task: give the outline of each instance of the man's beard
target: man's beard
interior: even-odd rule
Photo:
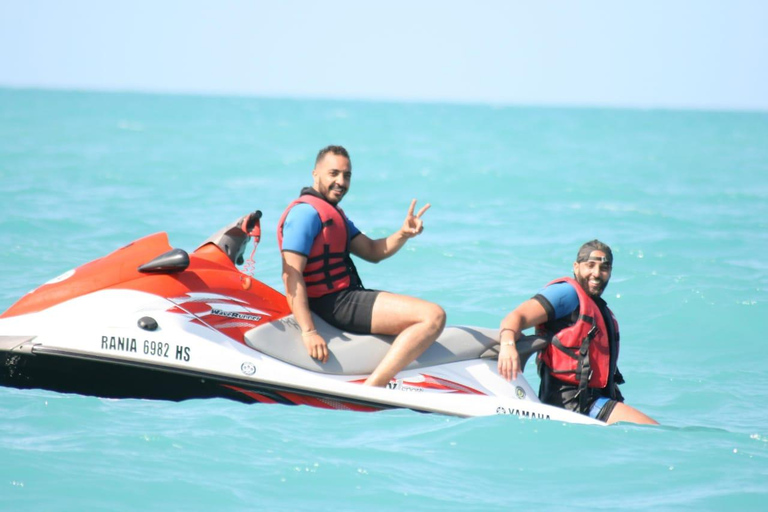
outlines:
[[[597,298],[601,296],[605,289],[609,281],[604,281],[601,279],[599,279],[600,283],[596,286],[590,286],[590,277],[586,276],[576,275],[576,280],[582,288],[587,294],[593,298]]]

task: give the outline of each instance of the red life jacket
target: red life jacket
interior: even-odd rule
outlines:
[[[596,388],[607,387],[610,369],[610,341],[604,318],[597,304],[573,278],[565,277],[550,282],[547,286],[566,281],[576,290],[579,300],[579,311],[577,321],[556,333],[547,332],[544,324],[537,326],[536,331],[540,336],[551,337],[552,341],[540,355],[541,360],[549,368],[552,375],[561,381],[578,386],[582,389],[587,387]],[[619,331],[618,324],[612,312],[608,309],[613,322],[616,339],[616,357],[618,360],[618,347]]]
[[[278,244],[281,251],[283,239],[283,225],[288,214],[293,207],[300,203],[310,204],[319,214],[322,224],[321,232],[315,237],[303,274],[306,285],[308,297],[315,298],[350,287],[351,280],[348,261],[349,248],[348,231],[346,217],[341,209],[332,205],[327,201],[309,193],[303,193],[300,197],[292,202],[283,213],[279,221],[277,230]]]

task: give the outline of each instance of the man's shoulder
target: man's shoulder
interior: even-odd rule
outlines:
[[[557,282],[549,283],[542,288],[538,293],[553,295],[563,296],[564,295],[570,295],[578,297],[577,291],[571,282],[567,281],[559,281]]]
[[[298,203],[291,208],[286,217],[285,224],[289,229],[294,228],[300,228],[311,229],[316,225],[321,225],[319,213],[311,204],[305,203]]]
[[[564,281],[563,282],[551,283],[540,290],[534,298],[542,304],[547,312],[549,321],[565,317],[570,314],[579,307],[579,298],[577,292],[571,283]]]
[[[288,213],[288,217],[296,218],[314,216],[320,216],[317,210],[312,204],[305,202],[299,202],[292,207]]]

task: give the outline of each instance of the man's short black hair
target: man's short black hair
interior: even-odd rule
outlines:
[[[576,262],[584,262],[588,261],[591,252],[596,250],[605,253],[606,258],[608,263],[612,265],[613,261],[613,257],[611,249],[608,245],[596,239],[583,243],[577,254]]]
[[[331,153],[335,155],[342,156],[346,158],[351,161],[351,160],[347,151],[343,146],[333,145],[329,145],[320,150],[316,158],[315,165],[316,165],[324,158],[326,154]]]

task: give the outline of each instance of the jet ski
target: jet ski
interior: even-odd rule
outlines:
[[[463,417],[501,415],[584,424],[605,424],[591,418],[541,403],[522,373],[510,383],[497,374],[498,329],[449,325],[433,345],[382,389],[361,385],[385,354],[394,338],[390,336],[364,335],[341,331],[315,316],[315,326],[328,343],[329,359],[323,364],[310,357],[284,295],[253,277],[253,251],[246,264],[244,254],[252,239],[254,253],[259,240],[261,212],[256,211],[221,229],[191,253],[170,246],[167,233],[161,232],[136,240],[108,255],[75,268],[30,291],[0,316],[0,385],[23,389],[35,388],[111,398],[179,400],[220,397],[251,403],[305,405],[340,410],[371,411],[398,408]],[[528,336],[517,342],[522,364],[548,344],[547,340]]]

